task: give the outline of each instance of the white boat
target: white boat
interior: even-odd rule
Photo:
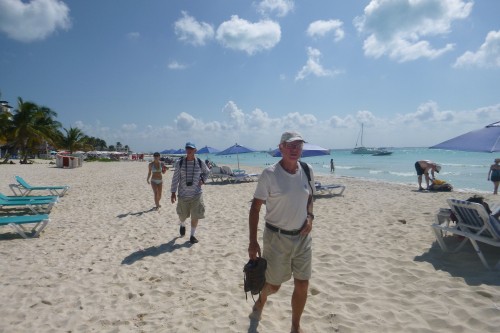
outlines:
[[[363,129],[364,127],[362,122],[361,127],[360,135],[358,137],[355,148],[350,152],[353,154],[362,154],[366,155],[383,156],[392,154],[393,153],[389,151],[384,148],[379,148],[367,147],[363,146]],[[358,139],[360,142],[360,146],[358,146]]]

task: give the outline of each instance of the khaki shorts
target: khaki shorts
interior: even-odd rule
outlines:
[[[279,285],[293,277],[300,280],[309,280],[311,276],[312,246],[312,239],[310,233],[306,236],[296,235],[298,236],[290,236],[271,231],[266,226],[264,230],[263,241],[264,246],[263,257],[267,260],[266,281],[273,285]]]
[[[191,219],[204,219],[205,208],[203,200],[202,194],[194,197],[184,198],[178,197],[177,208],[176,206],[176,211],[181,221],[185,221],[187,218],[191,217]]]

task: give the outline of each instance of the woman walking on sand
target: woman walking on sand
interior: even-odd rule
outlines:
[[[494,185],[494,189],[493,194],[498,194],[498,190],[500,183],[500,158],[497,158],[494,160],[495,164],[492,164],[489,171],[487,179],[492,181]]]
[[[160,202],[162,194],[162,176],[167,170],[167,169],[163,162],[160,161],[160,153],[156,152],[153,154],[154,158],[153,162],[149,163],[148,167],[149,173],[148,171],[147,181],[151,186],[154,194],[155,208],[153,209],[157,210],[161,207]]]

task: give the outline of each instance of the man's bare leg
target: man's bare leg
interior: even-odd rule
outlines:
[[[300,327],[300,322],[303,311],[306,303],[309,281],[305,280],[294,279],[294,289],[291,302],[292,308],[292,322],[291,333],[298,333],[303,332]]]
[[[269,296],[275,293],[280,289],[280,285],[272,285],[266,282],[260,294],[259,298],[254,305],[252,309],[252,313],[250,314],[250,318],[253,319],[260,320],[263,309],[268,297]]]

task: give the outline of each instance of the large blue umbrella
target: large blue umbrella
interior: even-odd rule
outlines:
[[[185,154],[186,152],[186,150],[181,148],[182,149],[178,149],[173,152],[173,154]]]
[[[220,152],[220,150],[212,147],[206,146],[197,151],[198,154],[205,154],[216,153]]]
[[[162,151],[161,150],[160,154],[171,154],[175,153],[176,150],[174,149],[167,149]]]
[[[235,154],[237,155],[238,165],[238,169],[240,169],[239,162],[239,154],[246,153],[255,152],[255,150],[240,145],[236,143],[236,144],[216,154],[217,155],[231,155]]]
[[[317,145],[310,144],[308,143],[304,143],[301,157],[309,157],[326,155],[330,155],[330,150]],[[271,156],[276,157],[281,157],[282,155],[279,149],[278,148],[274,150],[269,152],[268,152]]]
[[[493,123],[483,128],[466,133],[431,147],[431,149],[438,149],[453,150],[477,152],[496,152],[500,151],[500,120],[499,122]]]

